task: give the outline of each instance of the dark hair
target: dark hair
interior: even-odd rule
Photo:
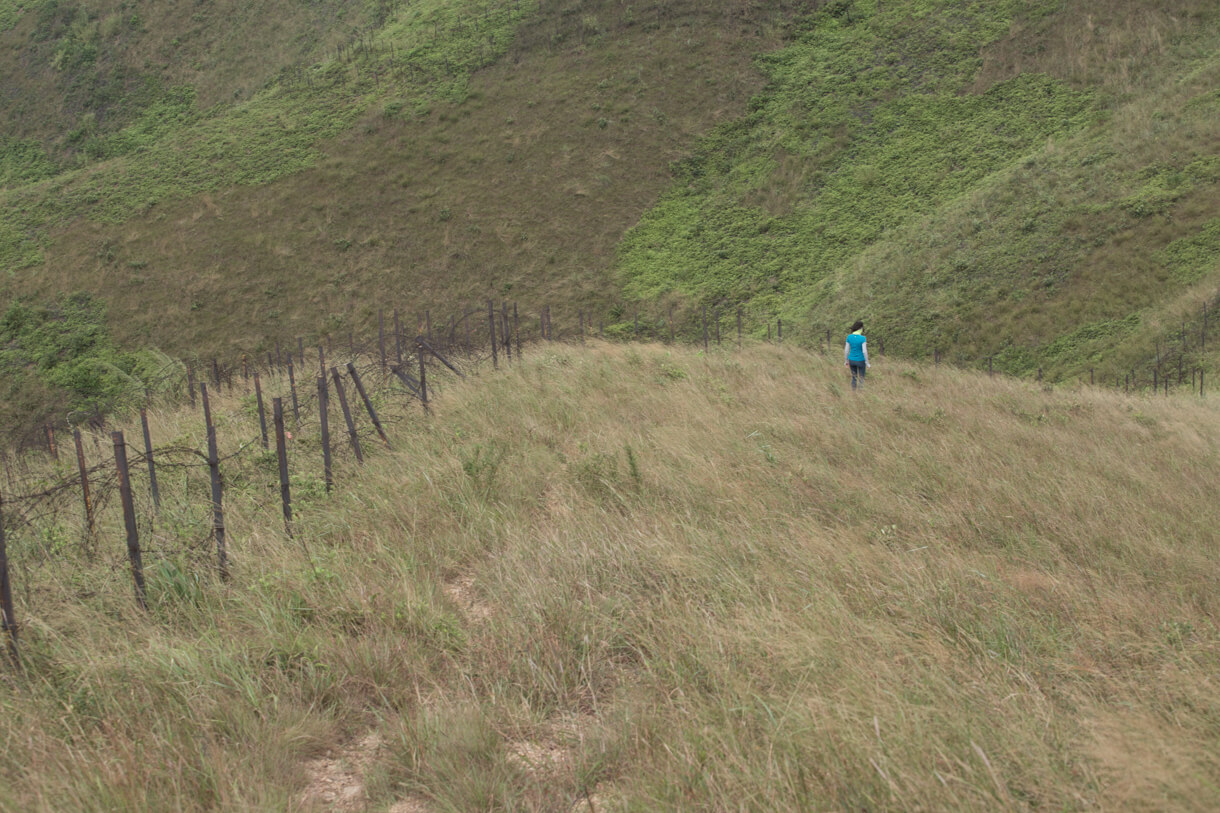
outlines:
[[[863,321],[858,320],[851,326],[850,331],[853,332],[862,329],[864,325]]]

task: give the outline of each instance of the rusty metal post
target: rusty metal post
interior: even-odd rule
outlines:
[[[135,509],[133,499],[124,437],[121,431],[112,432],[122,507],[124,515],[128,553],[138,603],[143,609],[148,610],[145,592],[145,588]]]
[[[82,438],[79,429],[75,429],[73,435],[81,483],[87,533],[86,539],[88,544],[93,545],[96,539],[96,526],[88,479],[88,470],[85,457]]]
[[[493,368],[498,370],[498,356],[496,336],[494,306],[492,300],[488,300],[488,311],[490,338],[493,362]],[[419,349],[420,352],[421,368],[422,369],[423,350],[422,352],[422,345]]]
[[[218,569],[222,580],[228,580],[229,576],[224,519],[222,501],[223,491],[219,468],[219,458],[215,427],[212,418],[206,385],[201,384],[200,389],[205,421],[207,444],[207,459],[209,468],[213,514],[213,532],[217,547]]]
[[[48,451],[54,460],[58,461],[58,451],[55,439],[54,429],[51,423],[49,422],[45,424],[45,431]]]
[[[259,374],[255,371],[254,380],[257,409],[261,435],[261,442],[264,449],[269,449],[269,443],[266,419],[260,378]]]
[[[146,408],[141,407],[140,414],[146,456],[150,481],[150,490],[155,510],[159,512],[160,506],[160,498],[154,458],[154,454]]]
[[[15,668],[20,668],[18,645],[18,627],[15,617],[7,558],[6,539],[3,521],[2,509],[0,511],[0,625],[7,636],[7,647],[10,658]]]
[[[290,391],[294,416],[294,421],[298,426],[300,421],[298,396],[295,379],[295,371],[292,357],[290,354],[287,361],[287,369],[290,386]]]
[[[346,366],[349,374],[352,379],[357,391],[361,398],[376,430],[387,448],[391,448],[390,443],[380,421],[376,411],[369,397],[356,368],[353,362],[348,362]]]
[[[320,375],[317,380],[318,401],[321,441],[323,456],[324,478],[326,492],[329,494],[333,485],[333,478],[329,428],[328,389],[325,375]]]
[[[346,397],[339,371],[337,367],[331,367],[331,373],[332,379],[348,431],[350,442],[358,462],[363,464],[363,456],[356,427]]]
[[[290,489],[282,398],[276,397],[273,401],[273,416],[280,485],[281,497],[286,532],[289,537],[293,537],[292,526],[292,515]]]

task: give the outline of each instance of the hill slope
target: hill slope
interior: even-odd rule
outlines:
[[[1220,288],[1220,138],[1215,87],[1220,64],[1220,10],[1204,0],[1174,0],[1152,9],[1136,0],[968,3],[915,0],[805,2],[479,2],[464,0],[368,4],[358,14],[332,3],[258,6],[267,17],[218,2],[200,6],[105,3],[84,7],[48,2],[0,4],[4,65],[23,66],[4,120],[0,225],[1,296],[40,299],[83,288],[104,300],[122,341],[204,356],[263,351],[274,342],[370,330],[380,306],[445,317],[490,296],[555,307],[561,321],[593,308],[608,323],[643,308],[647,328],[674,306],[748,307],[749,328],[761,333],[765,317],[784,316],[789,336],[807,343],[861,315],[894,352],[918,357],[940,349],[964,364],[990,357],[1002,371],[1061,379],[1092,369],[1105,378],[1165,362],[1213,370],[1217,341],[1201,348],[1202,311]]]
[[[162,468],[162,513],[154,520],[142,472],[135,475],[151,610],[138,612],[126,573],[116,501],[106,503],[95,554],[82,547],[79,503],[41,512],[33,528],[9,527],[26,674],[4,673],[0,804],[9,809],[326,808],[321,794],[344,786],[375,809],[569,809],[588,796],[596,810],[756,807],[762,809],[1215,808],[1220,777],[1220,709],[1210,683],[1220,662],[1216,414],[1212,403],[1048,388],[938,368],[878,362],[866,391],[852,396],[839,363],[788,348],[748,345],[742,352],[705,354],[656,346],[533,347],[510,369],[443,384],[428,419],[399,392],[378,394],[394,451],[371,447],[364,468],[342,454],[335,494],[321,489],[316,417],[307,403],[290,448],[296,539],[284,536],[273,455],[260,454],[250,394],[218,401],[232,582],[215,580],[206,468]],[[157,445],[200,449],[204,439],[198,412],[162,410],[150,418]]]

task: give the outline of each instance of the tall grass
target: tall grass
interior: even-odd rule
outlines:
[[[344,458],[335,494],[321,492],[313,417],[294,432],[295,540],[284,535],[272,461],[250,451],[224,464],[235,579],[226,585],[212,575],[204,483],[197,469],[161,473],[166,509],[155,524],[145,508],[151,612],[141,615],[132,599],[114,506],[108,506],[96,560],[75,549],[73,519],[64,513],[58,549],[26,529],[13,536],[25,671],[4,677],[0,803],[9,809],[311,809],[325,804],[304,794],[312,759],[375,736],[363,790],[368,808],[569,810],[578,802],[608,810],[690,809],[1213,808],[1217,803],[1219,708],[1208,683],[1219,665],[1216,467],[1220,428],[1211,400],[1122,397],[1103,390],[1056,388],[877,359],[865,390],[853,395],[836,360],[769,345],[707,355],[676,347],[538,346],[507,370],[446,383],[430,417],[390,392],[379,395],[394,442],[360,469]],[[247,398],[220,400],[222,451],[258,435]],[[155,437],[200,446],[200,416],[168,409],[154,415]]]

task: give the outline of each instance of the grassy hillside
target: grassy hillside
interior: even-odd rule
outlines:
[[[1202,310],[1220,291],[1219,10],[1205,0],[1175,0],[1152,7],[1134,0],[963,3],[934,0],[783,2],[423,0],[409,4],[94,4],[0,3],[0,61],[14,72],[0,138],[0,297],[42,305],[66,291],[88,291],[105,303],[121,342],[203,355],[260,352],[274,341],[370,329],[379,306],[446,315],[491,296],[550,306],[570,322],[580,307],[611,323],[641,309],[654,318],[674,305],[748,308],[758,333],[765,317],[783,316],[790,337],[806,343],[863,315],[891,352],[920,358],[939,348],[954,360],[1063,381],[1092,368],[1105,379],[1133,370],[1150,379],[1154,360],[1214,371],[1219,341],[1200,349]]]
[[[32,530],[6,505],[25,673],[4,672],[0,806],[13,810],[144,809],[550,810],[763,809],[1214,809],[1220,802],[1220,710],[1210,683],[1220,663],[1216,413],[1212,402],[1036,386],[949,369],[878,362],[863,393],[852,395],[836,359],[748,343],[743,352],[706,354],[656,346],[536,347],[510,369],[443,384],[429,419],[399,394],[379,395],[394,450],[374,449],[361,469],[343,451],[335,494],[321,489],[316,417],[308,406],[290,447],[297,539],[284,536],[273,457],[258,451],[251,395],[225,396],[218,403],[233,581],[215,579],[205,468],[162,468],[163,510],[154,520],[140,468],[136,478],[151,609],[142,614],[133,602],[115,500],[106,501],[96,548],[82,547],[79,502],[41,511]],[[163,408],[150,417],[157,445],[200,449],[200,414]],[[108,459],[109,438],[86,443],[91,464]]]

